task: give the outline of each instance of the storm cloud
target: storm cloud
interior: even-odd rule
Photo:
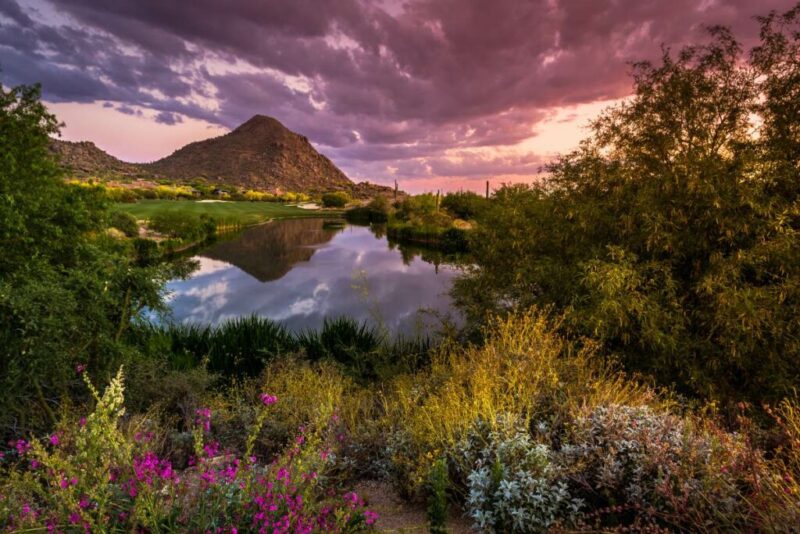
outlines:
[[[670,0],[492,0],[382,0],[195,0],[191,2],[166,2],[162,0],[5,0],[0,5],[0,79],[6,85],[42,82],[46,100],[53,102],[111,102],[123,114],[141,108],[152,110],[153,122],[173,125],[189,117],[232,128],[257,113],[274,116],[290,128],[305,135],[354,178],[386,182],[397,176],[409,179],[445,176],[535,175],[545,156],[513,148],[539,133],[539,125],[564,107],[622,98],[630,93],[629,61],[658,58],[662,46],[675,47],[704,39],[704,25],[730,25],[746,47],[758,36],[754,15],[790,8],[795,0]]]

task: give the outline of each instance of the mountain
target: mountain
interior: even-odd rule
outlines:
[[[137,164],[124,162],[106,153],[90,142],[68,142],[53,139],[51,149],[75,176],[94,176],[102,178],[137,178],[150,180],[169,179],[178,182],[191,182],[199,179],[211,183],[265,191],[322,192],[338,190],[348,191],[360,199],[390,192],[389,188],[366,183],[355,184],[325,156],[319,153],[304,136],[294,133],[274,118],[261,115],[256,115],[228,134],[186,145],[172,154],[153,163]]]
[[[293,191],[349,189],[354,183],[326,157],[315,150],[307,138],[291,131],[274,118],[261,115],[256,115],[233,131],[222,136],[189,144],[167,157],[146,166],[154,175],[183,180],[188,180],[200,177],[213,182],[220,182],[246,188],[269,190],[281,189]]]
[[[110,155],[89,141],[73,142],[52,139],[50,149],[60,161],[62,165],[71,171],[75,176],[120,177],[141,177],[148,173],[138,164],[126,163]]]

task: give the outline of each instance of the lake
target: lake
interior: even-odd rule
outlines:
[[[448,292],[458,272],[456,267],[442,261],[441,255],[434,251],[395,246],[377,229],[340,223],[332,224],[319,219],[280,220],[248,228],[234,237],[221,240],[195,253],[199,267],[188,279],[171,281],[167,286],[173,321],[215,325],[233,318],[254,314],[280,322],[293,331],[319,328],[326,317],[346,316],[387,328],[390,332],[411,335],[426,333],[440,325],[439,316],[448,316],[458,324],[459,318],[452,308]]]

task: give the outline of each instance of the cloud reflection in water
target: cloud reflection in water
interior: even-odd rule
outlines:
[[[447,293],[457,272],[452,266],[439,265],[438,269],[418,256],[404,259],[399,250],[390,248],[385,237],[378,238],[366,227],[348,226],[338,232],[324,229],[321,219],[278,222],[253,228],[232,240],[213,245],[198,254],[199,268],[188,280],[170,282],[167,288],[173,292],[170,301],[174,320],[180,322],[217,324],[231,318],[253,314],[280,321],[293,330],[320,327],[325,317],[348,316],[360,321],[381,321],[393,332],[416,334],[426,321],[417,311],[422,308],[449,313],[451,302]]]

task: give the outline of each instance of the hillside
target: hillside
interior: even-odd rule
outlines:
[[[305,137],[289,130],[276,119],[261,115],[256,115],[229,133],[218,137],[188,144],[166,157],[152,163],[141,164],[124,162],[106,153],[91,142],[70,142],[52,139],[51,149],[71,173],[78,177],[162,179],[184,182],[201,181],[263,191],[324,192],[338,190],[346,190],[359,199],[389,192],[389,188],[363,182],[356,185],[329,159],[317,151]]]
[[[101,177],[147,177],[148,173],[142,165],[124,162],[112,156],[99,148],[93,143],[88,141],[72,142],[53,139],[50,146],[51,151],[55,154],[62,164],[76,176],[81,177],[88,176]]]
[[[189,144],[157,162],[144,166],[156,176],[185,180],[201,177],[207,180],[260,190],[273,190],[278,189],[298,191],[348,189],[354,185],[328,158],[316,151],[306,138],[289,130],[274,118],[256,115],[233,131],[222,136]]]

